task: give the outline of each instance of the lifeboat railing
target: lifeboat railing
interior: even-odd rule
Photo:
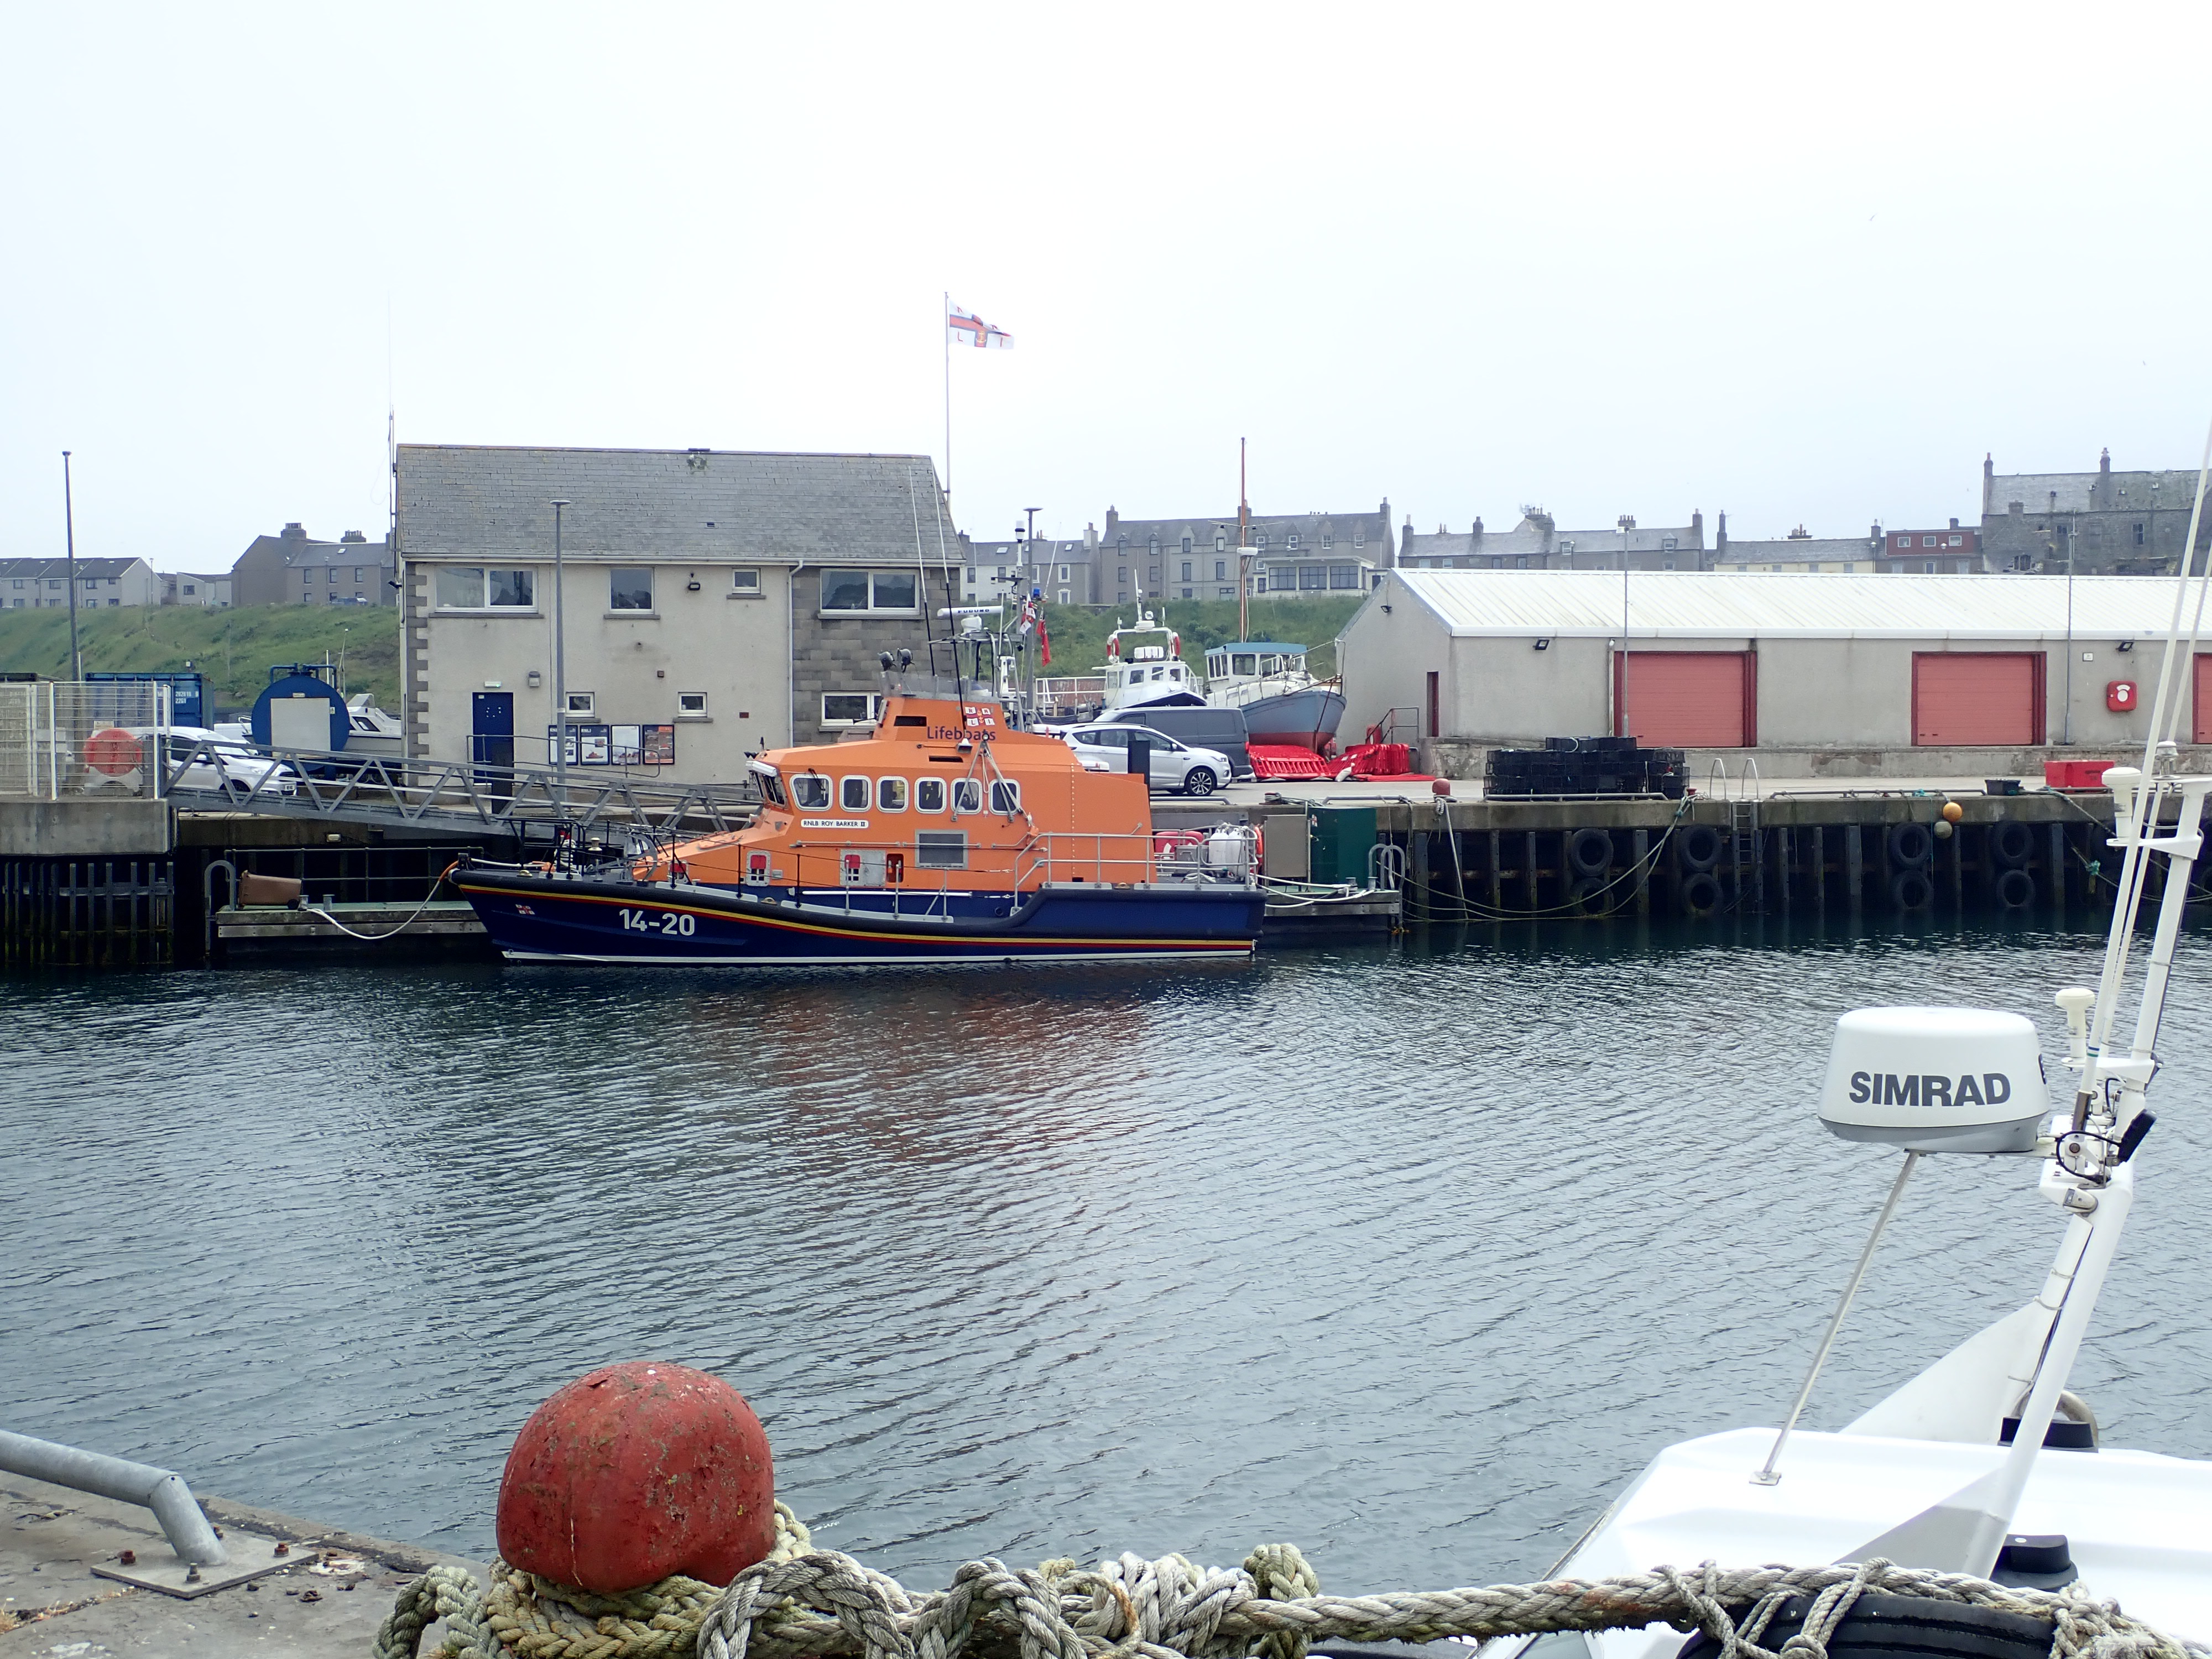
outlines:
[[[1024,846],[1017,864],[1016,885],[1022,891],[1037,884],[1095,884],[1119,888],[1203,883],[1257,885],[1257,860],[1249,837],[1236,838],[1234,847],[1198,832],[1161,832],[1150,835],[1054,832],[1038,835]]]

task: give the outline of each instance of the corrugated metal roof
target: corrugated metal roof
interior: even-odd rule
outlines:
[[[1638,572],[1627,581],[1627,625],[1631,638],[1796,637],[2063,639],[2068,632],[2068,578],[2024,574],[1908,575],[1866,574]],[[1620,571],[1399,571],[1390,580],[1437,616],[1455,635],[1619,636],[1623,623],[1623,580]],[[2082,576],[2072,580],[2073,636],[2117,640],[2164,636],[2171,617],[2175,588],[2171,580],[2141,576]]]

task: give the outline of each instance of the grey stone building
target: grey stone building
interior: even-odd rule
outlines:
[[[1042,590],[1048,605],[1090,605],[1103,603],[1097,597],[1097,536],[1094,529],[1081,539],[1028,539],[965,543],[962,603],[987,605],[1008,597],[1018,600],[1033,587]]]
[[[1613,528],[1559,531],[1549,512],[1534,506],[1523,507],[1520,521],[1508,531],[1491,532],[1478,517],[1468,532],[1452,532],[1441,525],[1434,534],[1416,533],[1409,516],[1399,541],[1396,563],[1401,568],[1432,569],[1522,569],[1620,568],[1625,556],[1630,568],[1695,571],[1710,568],[1701,510],[1694,510],[1687,526],[1641,527],[1632,515],[1624,515]],[[1722,535],[1725,535],[1725,514],[1721,515]]]
[[[1125,520],[1110,506],[1097,542],[1097,604],[1128,604],[1139,586],[1146,595],[1185,599],[1235,599],[1239,582],[1239,520],[1236,511],[1198,520]],[[1376,512],[1251,515],[1248,521],[1255,593],[1359,593],[1368,590],[1377,572],[1393,565],[1396,550],[1387,497]]]
[[[336,543],[310,538],[299,522],[287,523],[278,536],[258,535],[234,563],[229,576],[233,603],[240,607],[282,604],[390,605],[398,602],[396,563],[388,537],[372,542],[360,531],[346,531]]]
[[[2094,472],[2000,475],[1994,472],[1993,457],[1984,457],[1981,540],[1990,564],[1996,569],[2063,574],[2070,566],[2076,574],[2167,574],[2177,568],[2185,546],[2197,481],[2196,471],[2114,471],[2107,449]],[[2196,569],[2212,536],[2212,514],[2197,540]]]
[[[562,500],[562,640],[571,756],[579,765],[651,766],[659,776],[684,781],[737,781],[759,749],[829,740],[873,722],[883,686],[877,653],[906,647],[922,659],[934,611],[957,597],[963,554],[931,459],[924,456],[402,445],[398,451],[398,551],[403,565],[404,712],[411,753],[543,765],[551,758],[555,687],[554,501]]]

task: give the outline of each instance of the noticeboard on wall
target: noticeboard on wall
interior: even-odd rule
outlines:
[[[676,757],[676,729],[673,724],[599,724],[571,722],[568,726],[566,764],[580,767],[597,766],[624,768],[673,766]],[[558,739],[555,728],[548,726],[547,738],[549,754]]]

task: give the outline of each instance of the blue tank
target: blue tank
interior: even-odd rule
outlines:
[[[272,666],[270,684],[256,699],[251,713],[249,731],[252,741],[258,746],[338,750],[345,749],[351,724],[342,696],[312,665]]]

